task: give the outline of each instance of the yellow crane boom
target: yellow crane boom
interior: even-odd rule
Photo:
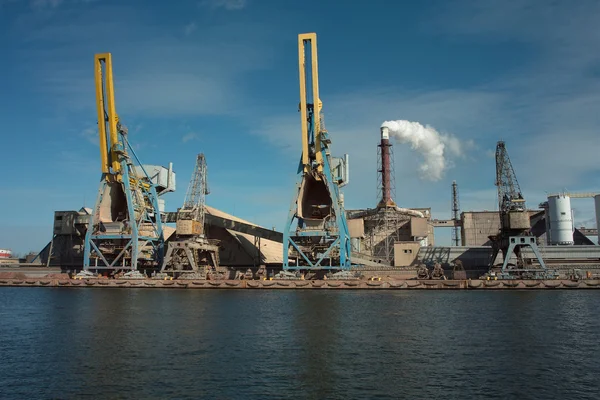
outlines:
[[[111,166],[114,174],[120,173],[121,166],[115,153],[117,147],[119,142],[117,126],[118,122],[118,117],[116,113],[113,78],[112,59],[110,53],[101,53],[95,55],[95,74],[96,96],[100,142],[101,170],[104,174],[109,174]],[[105,76],[103,76],[103,65],[104,63]],[[107,124],[109,134],[107,136]],[[107,142],[111,142],[109,147]]]

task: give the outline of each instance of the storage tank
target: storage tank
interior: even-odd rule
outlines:
[[[595,205],[596,225],[598,229],[598,244],[600,244],[600,195],[597,195],[594,197]]]
[[[548,197],[548,211],[550,222],[550,245],[573,245],[573,221],[570,203],[570,197],[562,194]]]

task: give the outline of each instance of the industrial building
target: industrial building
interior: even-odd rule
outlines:
[[[206,206],[207,216],[206,220],[208,235],[220,241],[219,256],[223,265],[239,268],[257,267],[261,265],[271,267],[282,264],[282,250],[281,233],[260,226],[226,213],[210,206]],[[40,253],[38,258],[39,262],[46,266],[61,267],[66,271],[75,271],[81,268],[83,262],[84,242],[87,226],[92,210],[88,208],[83,208],[78,211],[55,211],[54,227],[52,240],[48,243]],[[175,232],[175,227],[166,224],[164,228],[167,243]],[[175,213],[167,213],[165,221],[170,221]]]

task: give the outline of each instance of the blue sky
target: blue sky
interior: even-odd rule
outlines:
[[[505,140],[522,189],[531,207],[544,200],[548,191],[598,191],[598,158],[600,142],[597,138],[600,103],[600,36],[596,28],[600,12],[598,1],[476,1],[320,1],[318,7],[306,3],[271,0],[131,1],[95,0],[0,0],[0,46],[3,50],[0,87],[3,183],[0,189],[0,247],[19,252],[39,249],[50,239],[53,211],[92,206],[100,176],[93,76],[93,55],[104,51],[113,53],[117,110],[144,164],[174,164],[180,190],[165,197],[169,210],[181,205],[197,154],[204,151],[209,167],[210,205],[265,226],[283,228],[294,185],[300,142],[298,105],[297,34],[315,31],[318,35],[321,97],[334,155],[351,154],[351,183],[344,189],[347,208],[373,207],[377,200],[376,158],[379,127],[384,120],[405,119],[431,125],[439,131],[472,143],[438,182],[423,181],[416,175],[420,157],[406,145],[395,145],[396,200],[403,207],[432,207],[435,218],[450,216],[450,183],[458,180],[462,209],[497,209],[493,152],[497,139]],[[572,200],[577,222],[590,226],[594,217],[592,200]],[[449,243],[450,232],[437,231],[438,243]]]

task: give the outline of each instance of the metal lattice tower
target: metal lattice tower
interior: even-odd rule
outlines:
[[[452,230],[452,242],[454,246],[460,246],[461,243],[460,228],[457,223],[460,221],[460,208],[458,191],[458,187],[456,181],[453,181],[452,186],[452,218],[455,222],[455,225]]]
[[[400,226],[407,218],[399,213],[393,208],[380,208],[376,214],[372,217],[373,225],[369,238],[369,247],[374,257],[384,260],[391,264],[394,262],[394,244],[400,240]]]
[[[207,165],[205,157],[203,153],[197,155],[197,160],[195,168],[187,190],[182,210],[187,211],[194,211],[194,220],[198,221],[204,225],[205,205],[205,196],[210,193],[208,186],[207,175]]]

